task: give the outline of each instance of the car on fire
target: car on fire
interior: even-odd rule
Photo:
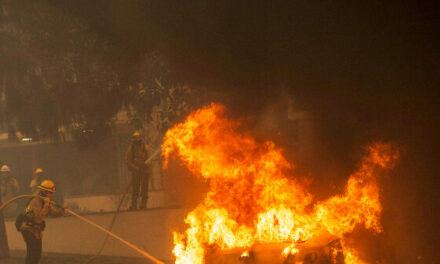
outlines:
[[[308,241],[296,243],[294,253],[291,252],[285,253],[285,249],[289,247],[292,244],[283,243],[261,244],[255,245],[248,249],[221,250],[217,248],[210,248],[205,256],[205,263],[208,264],[344,264],[344,256],[339,238],[318,246],[314,243],[309,243]]]

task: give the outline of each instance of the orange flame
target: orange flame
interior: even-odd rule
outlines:
[[[358,171],[350,176],[344,194],[335,196],[312,205],[313,196],[289,174],[292,165],[284,159],[280,149],[275,147],[273,142],[258,143],[249,135],[239,132],[239,123],[228,119],[225,115],[225,107],[214,103],[189,115],[186,120],[167,131],[162,148],[162,154],[165,158],[164,167],[172,154],[183,161],[186,167],[194,174],[208,181],[210,189],[205,198],[187,217],[185,221],[189,227],[184,234],[174,233],[175,246],[173,252],[176,258],[176,264],[203,263],[206,245],[216,245],[221,249],[248,248],[258,243],[292,243],[286,252],[297,252],[294,243],[304,241],[325,232],[340,238],[353,230],[356,225],[361,224],[375,232],[381,232],[380,220],[381,207],[376,179],[376,169],[390,167],[398,156],[388,144],[376,144],[368,148],[368,155],[364,158]],[[344,247],[346,264],[361,263],[352,249]]]

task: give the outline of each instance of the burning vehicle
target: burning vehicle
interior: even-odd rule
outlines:
[[[250,250],[241,251],[237,249],[229,250],[214,250],[210,247],[205,257],[205,262],[208,264],[256,264],[260,263],[283,264],[294,264],[298,263],[307,264],[344,264],[344,258],[340,241],[336,239],[322,246],[310,245],[306,242],[298,244],[294,250],[291,250],[288,244],[281,243],[261,245],[254,245]]]
[[[239,121],[229,119],[225,113],[225,107],[214,103],[190,114],[184,122],[176,125],[166,133],[161,152],[165,159],[164,166],[171,157],[179,159],[193,174],[207,182],[209,190],[204,199],[185,219],[188,228],[184,233],[174,232],[174,252],[176,264],[277,263],[320,263],[345,264],[364,263],[355,249],[346,241],[345,236],[353,231],[356,226],[361,225],[375,233],[381,232],[380,218],[382,209],[379,197],[377,178],[383,169],[392,167],[399,154],[388,144],[377,143],[368,147],[365,157],[361,160],[358,170],[349,176],[344,192],[322,201],[317,201],[293,170],[294,166],[285,159],[280,148],[270,141],[258,142],[247,132],[243,132]]]

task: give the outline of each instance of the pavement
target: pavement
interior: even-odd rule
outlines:
[[[153,263],[143,258],[114,257],[102,256],[96,257],[80,255],[60,254],[48,253],[44,253],[39,263],[40,264],[148,264]],[[23,251],[11,251],[11,257],[7,259],[0,259],[0,264],[24,264],[25,254],[27,254]]]

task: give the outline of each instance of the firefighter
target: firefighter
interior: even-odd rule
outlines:
[[[147,147],[143,141],[139,132],[134,132],[132,136],[132,141],[130,146],[127,151],[126,156],[126,162],[128,167],[132,174],[132,198],[130,210],[137,210],[137,202],[140,193],[141,199],[141,203],[138,209],[145,209],[147,204],[149,179],[148,166],[150,164],[144,164],[148,156],[148,151]]]
[[[44,173],[42,168],[37,168],[34,173],[33,177],[29,186],[33,194],[39,191],[38,187],[42,181],[44,176]]]
[[[27,250],[25,264],[38,264],[42,253],[42,237],[45,226],[45,219],[47,215],[55,216],[61,216],[65,214],[65,206],[60,210],[55,209],[51,200],[56,190],[53,182],[49,180],[45,180],[37,187],[39,190],[38,196],[31,199],[26,207],[23,220],[20,225],[20,230],[26,244]]]
[[[0,187],[1,189],[0,194],[1,192],[0,202],[5,202],[14,197],[18,194],[19,188],[19,186],[17,180],[12,176],[10,172],[10,168],[6,165],[3,165],[0,170]],[[7,217],[13,216],[16,212],[17,208],[15,204],[9,206],[4,212]]]

